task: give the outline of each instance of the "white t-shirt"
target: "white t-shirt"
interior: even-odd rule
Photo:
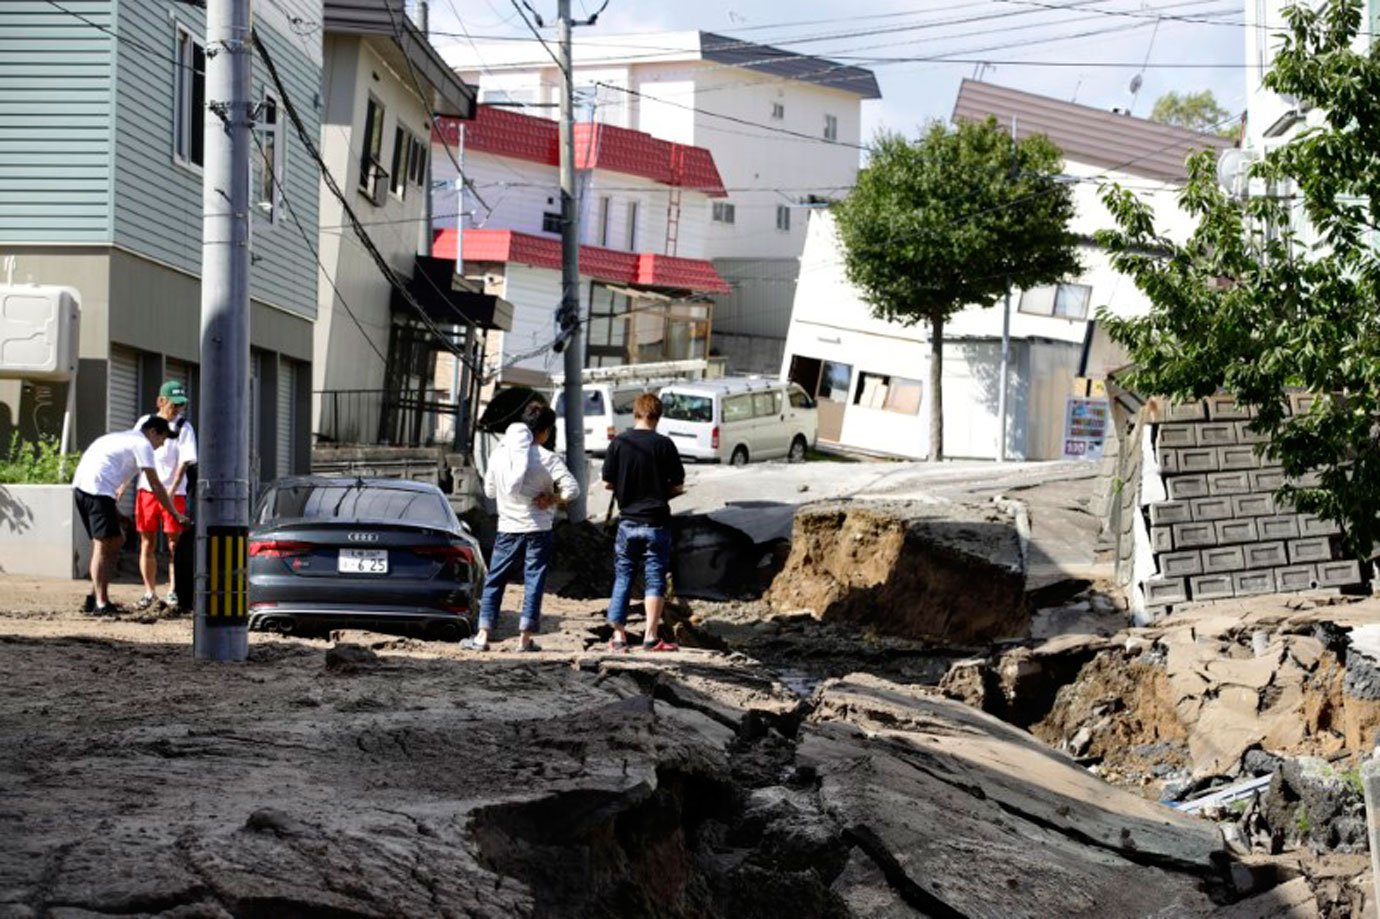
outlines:
[[[119,487],[145,468],[157,468],[152,445],[142,433],[119,431],[98,438],[83,452],[73,478],[73,487],[89,494],[114,497]]]
[[[180,420],[180,429],[176,438],[167,438],[162,446],[155,451],[156,467],[158,475],[165,488],[171,489],[172,480],[179,463],[197,463],[197,446],[196,437],[191,423],[184,418]],[[176,495],[186,496],[187,491],[187,481],[185,474],[176,491]],[[146,477],[140,476],[138,486],[139,490],[151,492]],[[133,430],[138,431],[152,415],[145,415],[138,420]],[[175,427],[178,422],[170,422]]]

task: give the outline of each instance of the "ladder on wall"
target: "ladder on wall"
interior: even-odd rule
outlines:
[[[684,176],[685,149],[678,144],[673,147],[671,155],[671,176],[667,210],[665,254],[673,256],[677,254],[682,198],[682,183]]]

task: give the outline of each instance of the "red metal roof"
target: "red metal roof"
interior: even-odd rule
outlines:
[[[645,133],[598,123],[575,124],[576,166],[581,169],[602,169],[642,177],[662,184],[693,189],[712,197],[726,197],[724,186],[711,152],[704,148],[662,140]],[[439,118],[433,141],[459,146],[462,129],[464,150],[491,153],[553,166],[559,165],[559,128],[555,121],[481,104],[473,121]]]
[[[580,275],[610,282],[689,290],[702,293],[729,293],[730,288],[709,261],[646,253],[637,253],[592,246],[580,246]],[[516,263],[559,270],[562,264],[560,240],[502,229],[465,229],[462,253],[466,262],[485,262]],[[445,229],[437,232],[433,244],[433,253],[435,257],[455,259],[457,230]]]

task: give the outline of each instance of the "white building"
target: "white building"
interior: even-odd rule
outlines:
[[[1174,198],[1186,175],[1183,160],[1192,149],[1229,147],[1227,140],[984,83],[963,81],[955,109],[955,120],[995,117],[1004,125],[1016,119],[1018,136],[1045,134],[1064,152],[1066,176],[1075,183],[1075,233],[1086,242],[1081,246],[1082,275],[1056,287],[1013,292],[1011,323],[1012,354],[1008,390],[1007,455],[1012,458],[1055,459],[1064,455],[1066,409],[1078,376],[1100,376],[1109,368],[1084,366],[1094,311],[1104,305],[1125,316],[1147,313],[1150,303],[1129,279],[1112,270],[1106,253],[1090,241],[1094,232],[1114,225],[1100,199],[1100,185],[1115,182],[1132,188],[1153,205],[1157,225],[1174,238],[1186,236],[1191,227]],[[820,440],[855,449],[897,456],[924,457],[929,453],[928,325],[906,326],[873,318],[866,303],[844,277],[841,248],[831,215],[824,209],[813,212],[781,371],[820,399]],[[1003,309],[999,306],[964,310],[946,323],[943,366],[944,449],[949,457],[996,458],[999,433],[998,394]]]
[[[708,357],[713,296],[729,288],[705,256],[710,201],[725,195],[713,156],[705,149],[654,138],[644,133],[597,122],[576,125],[577,194],[583,212],[580,297],[587,367]],[[464,274],[513,305],[512,329],[490,333],[486,349],[486,373],[505,383],[544,384],[561,371],[562,358],[550,347],[557,335],[555,318],[561,295],[561,267],[558,126],[550,120],[481,104],[473,122],[447,121],[437,141],[463,151],[464,192],[452,162],[434,155],[435,182],[450,187],[434,197],[437,256],[462,259]]]
[[[704,252],[734,289],[717,300],[714,345],[742,369],[773,370],[779,361],[805,236],[808,201],[842,197],[855,181],[860,156],[862,102],[881,97],[876,81],[869,70],[708,32],[695,31],[630,37],[581,35],[574,46],[576,92],[583,119],[644,132],[661,139],[712,150],[728,195],[703,204]],[[560,87],[550,54],[533,41],[460,43],[442,51],[466,80],[480,84],[482,101],[533,105],[529,113],[554,117]],[[668,254],[688,254],[673,247]]]

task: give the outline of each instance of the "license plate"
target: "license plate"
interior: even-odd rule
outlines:
[[[387,550],[340,549],[338,560],[338,571],[342,573],[373,574],[388,574],[388,555]]]

